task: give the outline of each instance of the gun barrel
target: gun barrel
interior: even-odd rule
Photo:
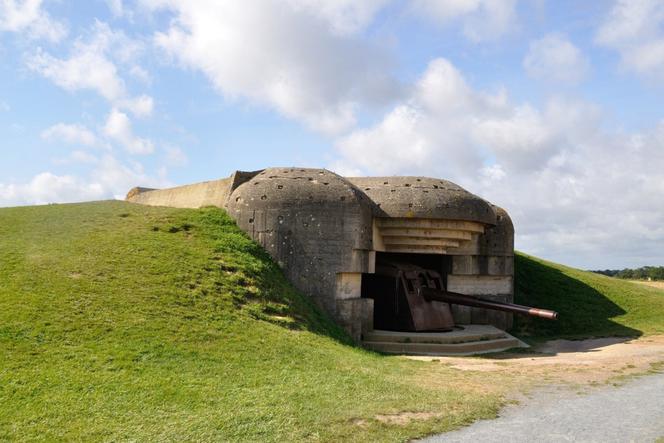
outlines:
[[[428,301],[438,301],[451,304],[463,305],[481,308],[491,309],[537,317],[553,320],[557,319],[558,313],[554,311],[526,306],[482,299],[467,295],[453,292],[443,291],[426,287],[421,287],[418,291],[421,296]]]

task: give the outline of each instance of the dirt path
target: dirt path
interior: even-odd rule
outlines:
[[[654,281],[634,280],[628,280],[631,282],[656,288],[664,290],[664,281]]]
[[[647,372],[654,365],[664,362],[664,336],[652,336],[636,339],[614,338],[603,338],[578,341],[560,340],[550,341],[527,353],[502,353],[495,357],[488,356],[480,357],[412,357],[427,360],[437,359],[442,363],[461,370],[489,372],[498,372],[511,375],[511,379],[518,383],[522,382],[532,386],[563,383],[583,385],[605,382],[614,378]]]
[[[664,373],[656,373],[664,369],[664,335],[635,339],[608,338],[577,341],[557,340],[546,343],[528,353],[506,353],[493,357],[438,357],[440,363],[461,370],[493,374],[497,382],[508,384],[517,403],[507,406],[496,420],[481,421],[461,430],[427,438],[425,442],[450,441],[468,442],[483,441],[499,442],[564,441],[611,442],[616,441],[653,441],[664,436]],[[428,357],[413,357],[420,359],[433,360]]]

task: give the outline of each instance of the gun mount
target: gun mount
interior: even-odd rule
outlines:
[[[440,273],[411,264],[391,262],[380,265],[373,276],[373,286],[376,290],[374,296],[375,328],[400,331],[448,331],[453,329],[455,325],[449,304],[461,305],[502,311],[554,320],[558,318],[558,313],[554,311],[509,303],[488,300],[468,295],[447,291]]]

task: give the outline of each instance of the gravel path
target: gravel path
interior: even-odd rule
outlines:
[[[635,379],[623,386],[601,388],[586,395],[579,395],[567,389],[551,389],[538,391],[521,405],[509,406],[505,408],[497,419],[481,421],[464,429],[427,438],[423,442],[548,442],[652,442],[664,436],[664,373]]]

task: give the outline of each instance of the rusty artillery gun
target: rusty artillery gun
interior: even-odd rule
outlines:
[[[374,302],[374,326],[378,329],[401,331],[449,331],[455,327],[450,304],[497,310],[553,320],[557,319],[558,313],[554,311],[515,304],[483,299],[473,296],[447,291],[439,272],[412,264],[388,262],[376,267],[376,273],[370,276]]]

